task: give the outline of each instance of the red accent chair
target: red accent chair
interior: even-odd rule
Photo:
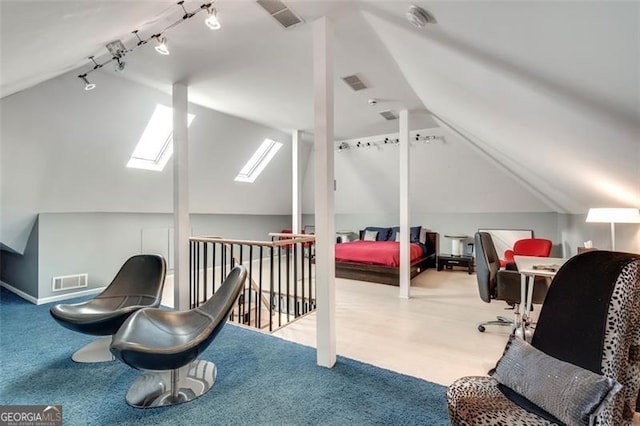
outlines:
[[[549,257],[553,242],[547,239],[533,238],[528,239],[522,239],[515,242],[512,250],[510,249],[506,250],[504,254],[504,260],[500,261],[502,267],[505,267],[509,264],[515,263],[514,256],[517,255],[543,257]]]

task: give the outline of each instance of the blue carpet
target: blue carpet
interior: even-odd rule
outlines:
[[[203,359],[215,362],[218,368],[218,378],[211,391],[192,402],[176,406],[142,410],[129,407],[123,398],[129,386],[141,373],[119,362],[96,364],[76,364],[69,358],[75,350],[93,339],[62,328],[49,315],[49,305],[36,306],[1,288],[0,293],[0,404],[19,405],[42,404],[60,404],[63,408],[63,424],[68,425],[221,425],[225,424],[242,425],[449,425],[444,397],[445,387],[341,357],[333,369],[317,367],[315,350],[254,331],[227,325],[203,355]]]

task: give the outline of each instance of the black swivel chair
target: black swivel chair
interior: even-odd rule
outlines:
[[[214,384],[217,373],[216,366],[211,362],[196,359],[209,346],[226,322],[244,286],[247,273],[245,266],[235,266],[221,286],[208,301],[199,307],[188,311],[168,311],[157,309],[144,309],[137,312],[128,319],[113,337],[111,351],[119,360],[136,369],[147,371],[132,384],[126,395],[126,402],[137,408],[150,408],[177,404],[190,401],[207,392]]]
[[[166,272],[166,262],[162,256],[149,254],[132,256],[125,262],[113,280],[104,291],[94,298],[88,301],[74,304],[58,304],[51,307],[50,313],[54,319],[64,327],[77,332],[97,336],[108,336],[96,340],[75,352],[72,356],[73,360],[81,363],[114,361],[113,357],[109,351],[111,337],[129,317],[133,313],[142,308],[159,306],[161,301]]]
[[[516,271],[500,270],[500,260],[498,256],[490,234],[485,232],[477,232],[475,236],[476,258],[476,273],[480,298],[489,304],[492,300],[502,300],[511,306],[515,306],[515,320],[500,316],[495,320],[484,322],[478,325],[478,330],[484,333],[486,325],[514,326],[519,320],[519,305],[521,301],[521,275]],[[533,303],[539,304],[543,302],[545,297],[548,286],[546,280],[537,278],[534,283]]]

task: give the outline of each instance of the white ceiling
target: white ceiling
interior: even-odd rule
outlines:
[[[428,109],[436,118],[420,114],[414,128],[439,126],[465,140],[468,145],[505,169],[512,178],[524,183],[554,211],[580,213],[595,205],[640,206],[640,2],[495,1],[491,2],[463,1],[413,2],[432,12],[438,23],[422,30],[411,27],[404,16],[411,1],[318,1],[290,0],[285,2],[307,22],[289,30],[282,29],[255,1],[217,0],[216,5],[224,28],[214,32],[204,26],[204,12],[166,32],[172,54],[166,58],[155,53],[150,43],[126,55],[127,70],[117,76],[169,92],[173,81],[188,82],[191,102],[286,131],[293,129],[313,131],[312,30],[314,19],[327,15],[335,25],[335,130],[337,139],[354,138],[397,131],[397,121],[386,122],[376,113],[386,109]],[[131,30],[138,29],[144,38],[180,18],[182,11],[173,1],[1,1],[1,92],[2,98],[69,71],[76,75],[92,68],[86,58],[95,54],[100,63],[109,58],[104,44],[121,38],[129,48],[135,45]],[[338,77],[358,73],[371,88],[353,93]],[[89,75],[99,91],[101,75],[115,73],[109,65]],[[186,1],[188,11],[200,7],[200,2]],[[367,104],[369,97],[382,100],[373,107]]]
[[[421,101],[404,79],[400,70],[363,17],[356,1],[293,1],[286,3],[305,20],[305,24],[285,30],[254,1],[220,1],[215,2],[223,28],[212,32],[203,23],[205,11],[165,32],[172,54],[165,57],[154,52],[153,41],[126,55],[127,70],[120,76],[169,92],[173,82],[184,81],[189,84],[190,100],[197,104],[284,130],[298,129],[311,131],[313,127],[313,78],[312,37],[313,21],[324,14],[335,20],[336,137],[345,138],[384,133],[397,129],[397,122],[387,123],[377,111],[423,108]],[[100,64],[110,58],[105,44],[120,38],[129,49],[137,43],[131,31],[138,28],[141,37],[146,38],[179,19],[183,10],[172,1],[45,1],[2,1],[2,97],[6,96],[73,69],[79,74],[93,68],[86,57],[94,54]],[[338,77],[358,73],[372,88],[359,92],[352,91]],[[88,76],[99,87],[101,72],[113,73],[113,66],[106,66]],[[202,2],[186,1],[185,6],[189,12],[198,9]],[[431,119],[423,119],[416,127],[435,126]],[[368,106],[368,98],[381,99],[375,107]]]

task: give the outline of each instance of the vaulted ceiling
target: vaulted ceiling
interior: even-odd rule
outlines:
[[[219,31],[210,31],[202,22],[205,12],[167,31],[171,56],[156,55],[150,42],[125,56],[126,70],[116,76],[169,92],[174,81],[188,82],[190,101],[206,107],[285,131],[297,129],[313,133],[312,29],[314,20],[325,15],[335,24],[335,63],[336,137],[342,140],[397,131],[397,121],[385,121],[378,113],[383,110],[418,109],[431,113],[418,115],[414,128],[438,127],[456,137],[506,172],[507,179],[515,180],[545,202],[551,212],[584,213],[591,205],[640,207],[640,2],[415,1],[433,15],[438,22],[418,30],[404,18],[411,1],[317,1],[291,0],[286,2],[306,23],[285,30],[254,1],[217,0],[215,4],[223,26]],[[3,98],[65,73],[70,79],[92,68],[87,56],[95,55],[99,63],[110,58],[104,45],[120,38],[131,49],[136,40],[131,31],[138,29],[144,39],[180,18],[183,10],[172,1],[1,1],[1,93]],[[357,73],[370,88],[354,93],[340,77]],[[103,74],[117,74],[110,65],[89,74],[98,92]],[[201,2],[185,1],[187,10],[199,9]],[[366,101],[371,98],[379,99],[374,107]]]

